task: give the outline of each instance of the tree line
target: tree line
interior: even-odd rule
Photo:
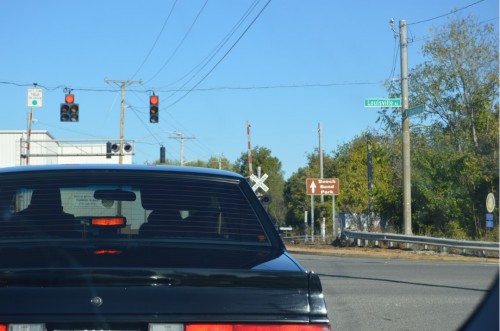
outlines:
[[[499,175],[499,90],[498,37],[491,24],[482,24],[472,16],[452,19],[447,25],[435,29],[434,37],[423,44],[421,52],[426,60],[409,71],[409,107],[424,105],[424,112],[410,117],[411,164],[412,230],[414,234],[461,239],[488,240],[498,241],[498,203],[495,212],[494,228],[487,228],[485,200],[488,193],[493,193],[498,201]],[[383,221],[385,231],[401,232],[403,224],[401,109],[385,108],[380,110],[378,120],[382,128],[378,131],[368,129],[323,157],[324,178],[339,178],[342,192],[335,199],[335,211],[356,215],[375,215]],[[260,166],[269,176],[266,181],[272,201],[267,210],[277,226],[292,226],[299,235],[304,231],[304,211],[310,210],[310,198],[306,194],[305,179],[320,177],[318,149],[307,155],[307,163],[285,180],[280,160],[266,147],[257,146],[252,149],[252,160],[254,171]],[[249,177],[247,152],[242,152],[240,157],[233,163],[226,159],[212,158],[206,162],[198,161],[189,165],[230,170]],[[332,224],[332,198],[326,197],[323,204],[315,203],[315,216],[327,219],[327,226]],[[400,98],[400,82],[392,80],[385,83],[388,97]],[[367,185],[369,166],[372,173],[372,186]]]

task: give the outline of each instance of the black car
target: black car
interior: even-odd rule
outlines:
[[[299,331],[330,330],[329,322],[319,277],[305,269],[290,256],[262,205],[244,177],[230,172],[186,167],[120,165],[53,165],[49,166],[29,166],[0,169],[0,331],[89,330],[148,330],[153,331],[266,330]]]

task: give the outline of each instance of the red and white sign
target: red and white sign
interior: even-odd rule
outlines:
[[[339,180],[336,178],[325,178],[321,179],[315,178],[306,178],[306,190],[308,195],[339,195]]]

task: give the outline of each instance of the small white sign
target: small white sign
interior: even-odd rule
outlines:
[[[31,108],[39,108],[43,106],[43,89],[41,88],[32,88],[27,90],[27,106]]]
[[[495,208],[496,200],[495,202],[495,197],[493,193],[489,193],[487,196],[486,202],[486,206],[488,213],[493,213],[493,212]]]

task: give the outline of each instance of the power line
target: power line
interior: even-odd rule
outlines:
[[[206,6],[208,2],[208,0],[206,0],[204,4],[199,11],[196,17],[187,31],[173,52],[164,63],[160,68],[150,79],[146,81],[146,84],[153,80],[156,77],[162,72],[165,67],[171,60],[176,54],[177,52],[183,44],[186,39],[192,30],[192,29],[198,20],[198,19]]]
[[[196,71],[185,83],[180,86],[183,88],[197,76],[210,62],[226,44],[230,39],[236,32],[254,9],[257,5],[260,0],[255,0],[239,20],[226,35],[212,51],[199,63],[183,76],[174,82],[166,86],[170,86],[179,82],[187,77],[192,73]],[[168,97],[173,97],[174,93]]]
[[[361,81],[357,82],[340,82],[320,83],[298,84],[286,84],[268,85],[246,86],[226,86],[212,87],[200,88],[178,89],[172,89],[164,90],[160,89],[155,91],[162,92],[179,92],[206,91],[229,90],[248,90],[271,89],[294,88],[328,87],[339,86],[362,85],[372,85],[381,84],[381,81],[364,81],[366,82]]]
[[[154,42],[147,55],[139,67],[134,74],[130,79],[132,80],[136,76],[148,59],[156,45],[164,30],[170,18],[177,3],[177,0],[175,0],[169,13],[163,24],[163,25]]]
[[[406,24],[409,26],[431,21],[434,20],[444,17],[445,17],[463,10],[471,7],[485,1],[486,0],[480,0],[461,8],[453,10],[451,12],[434,17],[427,19],[426,19],[412,23]]]
[[[444,32],[443,33],[439,33],[435,35],[433,35],[422,37],[416,38],[412,41],[416,42],[419,42],[428,40],[432,38],[435,38],[444,36],[448,33]],[[498,20],[499,17],[498,16],[493,18],[485,20],[482,21],[477,23],[479,25],[485,24],[491,21]]]
[[[313,83],[295,84],[283,84],[267,85],[245,86],[224,86],[200,88],[190,88],[182,89],[184,88],[170,89],[154,89],[155,91],[167,93],[172,92],[210,91],[227,90],[248,90],[271,89],[302,88],[328,87],[358,85],[374,85],[383,83],[383,81],[353,81],[351,82],[348,81],[344,82]],[[100,92],[113,93],[120,92],[120,89],[112,88],[108,89],[102,88],[86,88],[72,87],[71,91],[94,92]],[[34,84],[25,84],[21,83],[0,81],[0,85],[11,85],[19,87],[29,87]],[[59,89],[64,89],[66,85],[61,85],[54,87],[46,87],[39,84],[37,85],[47,90],[52,91]],[[150,89],[128,89],[127,91],[139,93],[150,93]]]

